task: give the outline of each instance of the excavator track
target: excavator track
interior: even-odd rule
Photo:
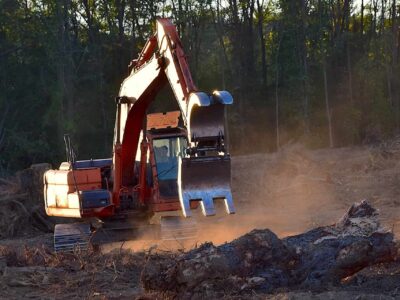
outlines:
[[[56,224],[54,232],[54,250],[59,253],[64,252],[72,252],[78,249],[85,252],[91,242],[95,245],[119,241],[126,241],[139,239],[145,232],[148,237],[150,233],[156,239],[160,241],[175,241],[182,242],[197,239],[197,223],[195,218],[186,218],[179,216],[167,216],[161,218],[159,230],[157,230],[159,234],[154,234],[156,229],[153,225],[143,226],[138,227],[127,223],[125,227],[117,226],[110,228],[106,227],[96,231],[94,235],[92,235],[90,224],[86,223]]]
[[[54,248],[55,252],[71,252],[77,249],[85,251],[88,249],[91,233],[90,224],[84,223],[73,223],[69,224],[56,224],[54,231]]]

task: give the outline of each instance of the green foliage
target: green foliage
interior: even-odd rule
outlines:
[[[327,104],[332,118],[334,145],[339,146],[369,141],[372,135],[379,139],[393,135],[399,131],[399,93],[398,28],[392,25],[399,24],[399,6],[393,15],[391,1],[379,3],[376,15],[369,0],[365,0],[363,15],[355,1],[323,0],[226,1],[172,0],[105,1],[3,0],[0,4],[0,172],[10,172],[36,162],[47,161],[58,164],[64,154],[62,134],[70,133],[81,158],[111,156],[115,109],[113,99],[118,92],[120,83],[127,74],[127,65],[141,50],[147,39],[154,31],[154,20],[157,16],[173,18],[182,39],[196,83],[201,90],[227,89],[233,93],[236,104],[228,111],[231,140],[231,149],[233,153],[271,151],[276,148],[276,102],[279,104],[279,121],[280,145],[298,140],[312,147],[329,146]],[[171,91],[166,90],[158,98],[151,110],[175,109]],[[324,71],[327,76],[327,94],[325,94]],[[382,11],[381,3],[387,3]]]

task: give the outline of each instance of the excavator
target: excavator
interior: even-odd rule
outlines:
[[[185,54],[175,26],[169,19],[161,18],[156,20],[156,33],[148,39],[138,58],[131,62],[129,75],[122,83],[116,100],[116,119],[115,123],[112,158],[104,159],[77,160],[69,137],[65,135],[67,162],[62,162],[58,170],[49,170],[44,175],[44,195],[45,209],[48,216],[80,219],[79,221],[56,225],[54,231],[54,251],[69,251],[77,247],[86,248],[90,244],[94,232],[98,232],[99,227],[105,230],[131,230],[146,224],[159,226],[161,240],[189,239],[196,235],[197,230],[192,213],[200,211],[206,217],[216,215],[216,202],[220,202],[225,208],[227,214],[235,214],[231,190],[231,162],[225,134],[225,107],[233,103],[233,98],[228,91],[214,91],[210,93],[199,91],[193,81]],[[170,86],[180,110],[168,112],[147,113],[150,105],[166,84]]]

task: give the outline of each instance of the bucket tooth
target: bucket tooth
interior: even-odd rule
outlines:
[[[225,195],[226,195],[224,200],[225,204],[226,212],[229,214],[233,214],[235,213],[235,209],[233,204],[233,200],[231,191],[229,190],[230,191],[225,191]]]
[[[186,217],[191,217],[192,215],[192,213],[190,207],[190,200],[188,199],[184,199],[186,200],[183,200],[185,204],[183,208],[182,206],[183,215]],[[181,202],[182,204],[182,201]]]
[[[214,203],[213,199],[211,195],[205,195],[200,202],[201,204],[202,211],[204,216],[212,216],[216,214],[215,210]]]
[[[190,207],[190,197],[189,193],[186,192],[181,190],[181,188],[179,188],[179,197],[183,215],[185,216],[183,217],[191,217],[192,215],[192,213]]]

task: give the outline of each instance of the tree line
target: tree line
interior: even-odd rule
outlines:
[[[137,56],[146,41],[154,32],[154,20],[158,17],[171,17],[176,25],[184,45],[195,81],[201,90],[226,89],[234,95],[235,103],[228,111],[230,149],[233,154],[253,152],[274,151],[291,142],[301,142],[310,147],[337,147],[368,142],[376,142],[399,133],[400,126],[399,81],[399,5],[396,0],[172,0],[1,0],[0,5],[0,172],[7,173],[36,162],[49,161],[54,163],[64,159],[63,134],[68,132],[73,138],[80,158],[111,156],[115,109],[113,100],[123,79],[127,75],[129,62]],[[160,99],[154,109],[162,110],[170,107]],[[167,98],[170,93],[166,92],[161,96]]]

